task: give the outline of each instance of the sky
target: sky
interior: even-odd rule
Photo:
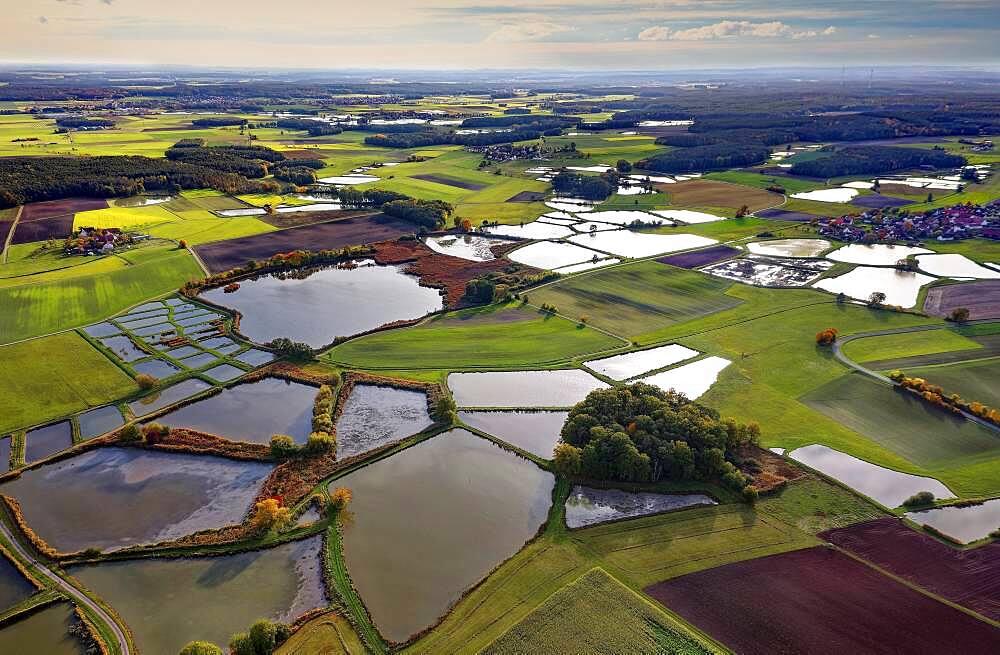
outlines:
[[[572,70],[653,70],[790,66],[967,65],[995,67],[1000,61],[1000,0],[369,0],[267,0],[0,0],[0,61],[35,64],[102,63],[149,66],[194,65],[213,67],[423,69],[441,70],[542,68]]]

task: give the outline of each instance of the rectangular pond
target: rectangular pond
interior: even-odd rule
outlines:
[[[929,491],[938,499],[954,498],[954,494],[944,485],[936,479],[908,474],[882,467],[819,444],[815,444],[796,449],[788,453],[789,457],[823,473],[890,508],[898,507],[909,497],[921,491]]]
[[[11,447],[12,437],[8,436],[0,436],[0,473],[4,473],[8,471],[10,466]]]
[[[135,416],[140,417],[158,410],[179,401],[190,397],[209,389],[212,385],[197,379],[188,379],[129,403],[129,407]]]
[[[579,485],[574,485],[566,502],[565,518],[567,527],[572,529],[607,522],[655,514],[690,507],[717,504],[715,500],[704,494],[666,494],[643,492],[634,493],[617,489],[602,489]]]
[[[626,230],[619,230],[577,235],[569,238],[568,241],[593,249],[623,257],[638,258],[715,244],[716,240],[701,236],[686,234],[661,234],[643,233]]]
[[[79,415],[78,420],[81,437],[87,439],[107,433],[123,425],[124,420],[120,411],[116,406],[111,405],[88,411]]]
[[[69,421],[63,421],[28,431],[25,436],[25,462],[29,463],[43,459],[55,453],[69,448],[72,444],[72,427]]]
[[[723,358],[715,356],[711,356],[703,359],[643,378],[639,381],[654,385],[664,390],[673,390],[683,394],[690,400],[696,400],[710,389],[717,379],[719,374],[732,362]]]
[[[114,355],[125,362],[132,362],[146,357],[150,354],[141,349],[127,336],[121,335],[102,339],[101,342],[104,346],[111,350]]]
[[[158,418],[157,422],[173,427],[191,429],[239,441],[267,444],[275,433],[289,435],[299,444],[305,443],[311,430],[313,406],[317,392],[316,387],[274,378],[266,378],[257,382],[242,384],[224,389],[219,393],[172,411]]]
[[[401,642],[435,622],[471,587],[501,562],[518,551],[546,519],[554,483],[552,474],[484,439],[458,428],[351,473],[333,483],[353,490],[352,519],[343,530],[344,556],[353,581],[381,633],[391,641]]]
[[[428,412],[426,394],[422,392],[366,384],[355,386],[347,400],[336,425],[337,446],[336,451],[338,460],[365,452],[414,434],[433,424]]]
[[[536,221],[519,225],[502,225],[485,228],[486,233],[531,240],[544,239],[557,239],[567,237],[575,233],[566,226],[550,224],[540,221]]]
[[[747,243],[747,249],[754,254],[784,257],[815,257],[831,247],[831,243],[823,239],[780,239]]]
[[[552,459],[555,445],[559,441],[561,429],[568,415],[566,411],[464,411],[459,413],[460,420],[472,427],[476,428],[512,445],[545,459]]]
[[[924,248],[892,245],[888,244],[849,244],[830,253],[825,257],[832,260],[849,263],[862,264],[877,266],[892,266],[898,261],[912,255],[932,253],[932,251]]]
[[[963,543],[968,543],[985,538],[1000,525],[1000,499],[992,499],[980,504],[937,508],[916,512],[908,512],[904,516],[917,524],[928,525],[938,531]]]
[[[166,378],[178,373],[181,369],[166,361],[158,359],[151,359],[151,360],[140,362],[133,365],[134,370],[139,374],[146,374],[158,379]]]
[[[204,371],[205,375],[214,380],[221,382],[227,382],[235,379],[245,374],[246,371],[230,364],[223,364]]]
[[[671,344],[648,349],[584,362],[585,366],[599,373],[617,381],[628,379],[645,373],[667,367],[687,359],[697,356],[699,352],[677,344]]]
[[[502,245],[509,242],[502,239],[493,239],[477,235],[466,234],[462,235],[450,235],[425,238],[426,245],[433,250],[440,253],[472,261],[490,261],[496,258],[491,249],[495,246]]]
[[[541,241],[517,249],[507,254],[510,260],[540,269],[551,269],[599,260],[605,257],[603,254],[589,249],[568,243],[561,242]]]
[[[319,536],[263,550],[215,557],[134,560],[71,568],[69,572],[118,611],[131,629],[140,653],[175,654],[191,640],[203,640],[225,645],[233,633],[246,630],[259,617],[288,623],[311,609],[327,605],[321,571],[321,539]]]
[[[353,268],[323,267],[263,276],[241,281],[239,290],[225,294],[221,288],[211,289],[202,294],[209,300],[242,313],[240,331],[255,342],[264,343],[280,337],[285,337],[317,347],[328,344],[339,336],[348,336],[376,328],[393,321],[418,318],[442,308],[444,303],[438,290],[421,286],[417,277],[403,273],[401,267],[393,266],[360,265]]]
[[[923,285],[933,282],[936,278],[918,273],[897,270],[893,268],[879,268],[868,266],[858,266],[847,273],[836,277],[820,279],[813,287],[835,293],[843,293],[848,296],[860,300],[867,300],[872,293],[881,292],[885,294],[884,304],[900,306],[906,308],[913,307],[917,302],[920,290]]]
[[[450,373],[446,381],[453,394],[457,405],[463,407],[570,407],[583,399],[591,391],[610,386],[585,372],[579,369],[466,373]]]
[[[63,552],[72,552],[90,547],[109,549],[176,538],[198,531],[240,522],[263,481],[273,468],[271,464],[236,461],[218,457],[114,447],[102,447],[50,464],[26,471],[19,478],[0,484],[0,492],[18,499],[28,523],[50,545]]]

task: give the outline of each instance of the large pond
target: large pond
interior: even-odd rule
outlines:
[[[425,241],[426,245],[433,250],[440,253],[472,261],[490,261],[496,258],[490,248],[510,242],[502,239],[492,239],[487,237],[467,234],[465,235],[452,235],[433,237],[428,237]]]
[[[688,507],[718,504],[710,497],[703,494],[663,494],[643,492],[634,493],[616,489],[599,489],[575,484],[566,502],[566,523],[569,528],[577,528],[605,522],[656,514]]]
[[[457,405],[461,407],[570,407],[583,400],[590,391],[609,386],[584,371],[574,369],[559,370],[464,373],[451,373],[446,381],[453,394]]]
[[[831,278],[825,278],[817,282],[812,286],[834,293],[843,293],[848,296],[860,300],[867,300],[873,292],[883,292],[886,296],[883,304],[900,306],[906,308],[912,307],[917,303],[921,286],[936,280],[931,276],[888,268],[878,268],[866,266],[859,266],[845,274]]]
[[[225,437],[238,441],[268,444],[274,434],[290,435],[297,443],[305,443],[311,430],[313,406],[318,389],[307,385],[273,378],[266,378],[257,382],[237,385],[223,390],[219,393],[168,413],[156,420],[161,423],[174,427],[182,427]]]
[[[945,507],[916,512],[909,512],[905,516],[916,523],[929,526],[963,543],[969,543],[986,537],[1000,526],[1000,499],[992,499],[980,504],[960,507]]]
[[[418,278],[402,273],[401,267],[364,264],[353,268],[326,267],[304,270],[293,276],[268,275],[242,281],[237,292],[226,293],[220,288],[208,290],[203,295],[207,300],[238,310],[242,315],[240,331],[252,340],[264,343],[283,336],[318,348],[333,341],[337,336],[348,336],[376,328],[393,321],[418,318],[444,307],[438,290],[420,286]]]
[[[954,494],[944,485],[936,479],[908,474],[882,467],[822,445],[814,444],[791,451],[788,456],[837,480],[889,508],[899,507],[908,497],[922,491],[929,491],[938,499],[954,498]]]
[[[72,445],[72,428],[69,421],[64,421],[28,431],[25,436],[25,462],[29,463],[43,459],[55,453],[68,448]]]
[[[754,254],[784,257],[815,257],[825,250],[831,248],[831,242],[821,239],[779,239],[767,241],[747,243],[747,249]]]
[[[928,249],[918,247],[900,246],[885,244],[874,244],[870,245],[858,244],[850,244],[828,254],[827,258],[836,261],[859,264],[891,266],[900,260],[912,255],[931,253]]]
[[[1000,279],[1000,271],[992,270],[981,265],[960,254],[929,254],[916,257],[920,269],[933,275],[961,278],[992,279]]]
[[[562,242],[541,241],[518,249],[507,255],[510,260],[540,269],[551,269],[599,260],[605,257],[603,254],[580,246]]]
[[[541,221],[535,221],[520,225],[502,225],[485,228],[487,233],[532,240],[539,239],[555,239],[569,236],[574,233],[570,228],[560,225],[549,224]]]
[[[337,440],[337,457],[341,459],[366,452],[382,445],[396,441],[419,432],[433,423],[428,411],[426,394],[422,392],[372,385],[356,385],[352,391],[345,404],[336,426]]]
[[[555,445],[559,440],[561,430],[569,412],[557,411],[470,411],[459,413],[459,418],[465,423],[521,449],[546,459],[551,459]]]
[[[72,606],[68,603],[57,603],[0,629],[0,653],[12,655],[28,654],[49,655],[85,655],[86,651],[81,641],[68,632],[77,623]]]
[[[611,211],[605,211],[595,212],[587,216],[588,221],[624,226],[630,225],[634,223],[662,225],[672,223],[663,216],[636,210],[615,210]]]
[[[567,240],[579,245],[620,256],[633,258],[648,257],[653,255],[705,246],[716,243],[715,239],[689,234],[656,234],[635,232],[627,230],[619,230],[576,235]]]
[[[138,650],[143,653],[176,654],[190,640],[203,640],[225,645],[234,633],[246,630],[258,617],[289,622],[307,611],[327,604],[321,573],[321,536],[264,550],[224,556],[183,559],[134,560],[71,568],[69,572],[118,611],[132,630]]]
[[[392,641],[403,641],[427,627],[446,612],[464,592],[505,559],[515,554],[546,520],[554,479],[552,475],[490,442],[458,428],[361,469],[334,483],[352,489],[351,520],[344,529],[344,555],[353,581],[382,634]]]
[[[95,449],[62,461],[25,471],[20,477],[0,485],[0,493],[15,497],[20,503],[29,524],[41,537],[58,550],[68,552],[94,547],[105,549],[176,538],[200,530],[238,523],[248,509],[262,482],[273,468],[269,464],[241,462],[210,456],[169,453],[126,448],[108,447]]]
[[[715,356],[711,356],[701,360],[643,378],[640,381],[659,387],[664,390],[673,390],[684,394],[689,400],[695,400],[705,393],[715,382],[720,374],[731,362],[723,358]]]
[[[8,559],[4,554],[0,553],[0,611],[14,605],[34,594],[35,588]]]
[[[693,350],[677,344],[670,344],[649,349],[583,362],[587,367],[601,374],[618,381],[638,376],[644,373],[667,367],[698,355],[698,351]]]

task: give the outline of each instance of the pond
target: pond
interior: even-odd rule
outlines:
[[[111,350],[113,354],[123,361],[130,362],[149,356],[149,353],[141,349],[127,336],[122,335],[101,339],[104,346]]]
[[[469,425],[544,459],[552,459],[555,445],[559,440],[561,430],[569,412],[559,411],[465,411],[459,413],[460,420]]]
[[[72,445],[72,428],[69,421],[63,421],[28,431],[25,436],[25,462],[29,463],[43,459],[55,453],[68,448]]]
[[[956,539],[962,543],[968,543],[985,538],[1000,525],[1000,499],[992,499],[980,504],[960,507],[945,507],[916,512],[908,512],[904,516],[918,524],[928,525],[942,533]]]
[[[730,260],[704,267],[702,271],[718,277],[763,287],[796,287],[805,286],[820,276],[822,272],[832,267],[834,263],[823,260],[812,260],[773,258],[765,258],[755,255],[749,257]]]
[[[139,207],[156,205],[168,202],[174,199],[170,196],[154,197],[137,196],[128,198],[120,198],[114,201],[114,205],[118,207]]]
[[[157,422],[173,427],[191,429],[228,438],[237,441],[268,444],[273,434],[290,435],[296,443],[304,444],[311,430],[313,406],[318,389],[307,385],[274,378],[266,378],[257,382],[242,384],[224,389],[219,393],[172,411],[158,418]]]
[[[614,380],[619,381],[638,376],[644,373],[667,367],[687,359],[697,356],[699,352],[677,344],[670,344],[649,349],[583,362],[587,367]]]
[[[992,270],[981,265],[960,254],[930,254],[917,256],[918,265],[921,270],[933,275],[958,278],[959,277],[981,279],[1000,279],[1000,271]]]
[[[491,239],[487,237],[466,234],[464,235],[429,237],[425,240],[426,245],[436,252],[472,261],[489,261],[497,259],[490,248],[510,242],[502,239]]]
[[[535,221],[520,225],[502,225],[485,228],[486,233],[531,240],[542,239],[554,239],[563,238],[572,235],[573,231],[567,227],[559,225],[550,224],[540,221]]]
[[[418,318],[443,308],[442,298],[438,290],[420,286],[418,278],[402,272],[401,267],[391,266],[361,265],[354,268],[327,267],[307,269],[285,275],[267,275],[241,281],[239,290],[225,294],[221,288],[208,290],[202,295],[210,301],[235,309],[243,315],[239,331],[254,341],[263,344],[281,336],[318,348],[330,343],[338,336],[348,336],[376,328],[394,321]]]
[[[953,498],[954,494],[944,485],[936,479],[908,474],[882,467],[822,445],[814,444],[791,451],[787,456],[833,478],[889,508],[898,507],[909,497],[921,491],[929,491],[939,499]]]
[[[616,489],[601,489],[578,485],[574,485],[566,502],[566,526],[572,529],[605,522],[656,514],[688,507],[718,504],[712,498],[703,494],[665,494],[642,492],[634,493]]]
[[[12,606],[31,596],[35,591],[35,587],[30,583],[6,556],[0,553],[0,612]]]
[[[926,254],[933,252],[925,248],[884,244],[849,244],[830,253],[826,257],[831,260],[849,263],[864,264],[876,266],[893,266],[898,261],[912,255]]]
[[[87,439],[104,434],[117,428],[124,424],[124,420],[120,411],[116,406],[111,405],[88,411],[79,415],[78,419],[81,437]]]
[[[132,365],[137,374],[146,374],[158,379],[169,377],[182,370],[167,361],[156,359],[145,361]]]
[[[361,174],[348,174],[350,175],[330,176],[318,179],[317,182],[325,184],[344,185],[357,185],[380,180],[380,177]]]
[[[222,217],[234,217],[257,216],[266,214],[266,209],[253,207],[251,208],[245,208],[221,210],[216,211],[215,213]]]
[[[727,218],[723,216],[719,216],[703,212],[688,210],[658,210],[651,212],[659,216],[681,222],[687,224],[699,224],[719,221]]]
[[[261,484],[273,468],[270,464],[237,461],[211,456],[114,447],[102,447],[50,464],[25,471],[19,478],[0,484],[0,493],[15,497],[21,505],[27,521],[38,534],[58,551],[71,552],[91,547],[110,549],[176,538],[201,530],[238,523],[249,508]]]
[[[392,641],[403,641],[432,624],[458,600],[461,594],[525,544],[546,520],[555,478],[530,462],[462,429],[440,435],[347,475],[333,484],[352,489],[351,520],[344,528],[344,556],[353,581],[382,634]]]
[[[640,381],[659,387],[664,390],[672,389],[685,395],[688,399],[695,400],[705,393],[714,384],[722,370],[729,366],[730,361],[716,356],[711,356],[701,360],[643,378]]]
[[[699,247],[717,243],[715,239],[687,234],[654,234],[620,230],[577,235],[569,238],[569,241],[583,246],[625,257],[636,258]]]
[[[814,257],[831,247],[830,241],[822,239],[778,239],[766,241],[748,243],[747,247],[751,253],[762,255],[770,255],[782,257]]]
[[[118,334],[122,331],[117,326],[109,322],[104,322],[102,323],[96,324],[84,327],[83,331],[89,335],[95,337],[103,337]]]
[[[191,369],[196,369],[204,367],[211,363],[219,361],[218,357],[214,353],[202,352],[201,353],[181,359],[180,362],[184,367]]]
[[[591,391],[610,386],[585,372],[577,369],[555,370],[464,373],[452,373],[448,375],[447,384],[452,391],[457,405],[461,407],[569,407],[582,400]]]
[[[833,203],[844,203],[848,202],[858,195],[859,191],[853,188],[837,187],[839,188],[822,189],[792,194],[791,198]]]
[[[231,364],[223,364],[221,365],[204,371],[205,375],[214,380],[221,382],[227,382],[243,375],[247,372]]]
[[[201,380],[191,378],[183,381],[129,403],[129,407],[137,418],[156,411],[183,399],[188,398],[208,389],[212,386]]]
[[[636,222],[644,224],[668,224],[670,221],[661,216],[642,211],[628,210],[616,210],[612,211],[601,211],[590,214],[586,217],[588,221],[624,226],[630,225]]]
[[[572,244],[560,242],[540,241],[518,249],[508,254],[508,259],[520,263],[542,269],[553,269],[582,263],[586,263],[602,259],[604,255],[595,251]]]
[[[70,572],[118,611],[133,632],[138,650],[143,653],[176,654],[190,640],[203,640],[225,645],[234,633],[246,630],[258,617],[290,622],[307,611],[327,605],[321,571],[322,539],[318,536],[264,550],[216,557],[134,560],[71,568]]]
[[[274,360],[276,356],[270,352],[251,348],[233,358],[250,366],[256,367],[261,366]]]
[[[10,466],[11,444],[12,438],[8,436],[0,436],[0,473],[4,473],[8,471]]]
[[[85,655],[86,651],[81,641],[69,633],[70,629],[78,623],[70,603],[58,603],[49,606],[18,621],[0,628],[0,653],[8,653],[12,655],[24,653],[34,653],[48,655]]]
[[[557,268],[555,271],[561,274],[567,274],[574,273],[601,267],[619,263],[621,260],[614,258],[604,258],[596,261],[590,261]]]
[[[336,455],[341,459],[366,452],[382,445],[396,441],[419,432],[433,423],[428,411],[426,393],[390,387],[364,384],[355,386],[351,392],[336,425],[337,442]]]
[[[834,293],[843,293],[851,298],[866,301],[873,292],[881,292],[886,294],[884,304],[909,308],[916,305],[921,287],[937,279],[927,275],[888,268],[878,268],[866,266],[858,266],[849,272],[836,277],[819,280],[812,286]]]

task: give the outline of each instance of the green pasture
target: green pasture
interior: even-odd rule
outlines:
[[[861,363],[915,356],[977,349],[982,347],[982,345],[949,329],[934,330],[875,336],[851,340],[843,345],[844,354],[854,360]]]
[[[796,178],[781,176],[771,176],[763,174],[739,170],[722,171],[705,174],[703,178],[729,182],[762,189],[775,185],[783,187],[788,195],[801,192],[814,190],[825,187],[824,183]]]

